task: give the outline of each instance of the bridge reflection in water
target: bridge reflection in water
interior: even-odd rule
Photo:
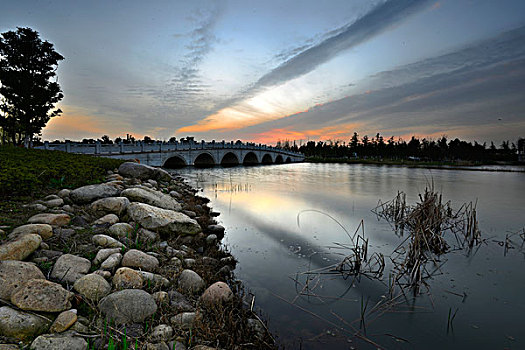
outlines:
[[[144,164],[169,168],[179,168],[187,166],[204,167],[212,167],[218,165],[225,166],[273,164],[301,162],[305,159],[303,154],[261,144],[236,142],[212,142],[196,142],[191,139],[180,142],[163,142],[159,141],[148,143],[141,141],[131,143],[103,144],[99,142],[90,144],[70,142],[63,144],[54,144],[47,142],[43,146],[35,147],[41,149],[58,150],[73,153],[90,154],[112,158],[138,161]]]

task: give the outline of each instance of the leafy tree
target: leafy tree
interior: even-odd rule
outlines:
[[[65,58],[54,50],[53,45],[47,41],[42,41],[37,32],[29,28],[18,27],[16,31],[8,31],[0,35],[0,126],[14,144],[21,144],[25,136],[31,140],[35,134],[39,134],[50,118],[58,115],[63,112],[54,105],[63,98],[58,82],[51,80],[56,74],[56,69],[59,61]]]

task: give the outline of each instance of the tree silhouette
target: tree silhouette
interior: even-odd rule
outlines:
[[[51,80],[56,74],[56,69],[59,61],[65,58],[54,50],[53,45],[47,41],[42,41],[37,32],[29,28],[22,28],[18,27],[16,31],[3,32],[0,36],[0,126],[3,131],[3,135],[7,135],[13,144],[21,144],[26,137],[31,141],[34,134],[39,134],[50,118],[59,115],[62,111],[53,106],[63,98],[58,82]]]

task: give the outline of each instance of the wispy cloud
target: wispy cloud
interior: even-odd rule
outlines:
[[[198,123],[198,127],[187,126],[177,131],[197,132],[203,130],[216,130],[218,116],[223,114],[220,109],[234,108],[240,103],[269,87],[279,85],[299,77],[314,70],[320,65],[330,60],[342,52],[362,43],[390,28],[405,19],[412,14],[426,7],[431,2],[428,0],[391,0],[377,6],[355,21],[341,28],[334,29],[330,36],[318,43],[310,46],[306,44],[288,52],[281,53],[282,57],[292,57],[274,69],[265,74],[258,80],[232,98],[225,101],[219,106],[219,110]]]
[[[410,130],[424,134],[441,133],[445,130],[465,130],[471,128],[469,135],[476,135],[476,129],[480,130],[479,137],[487,134],[486,127],[496,123],[509,125],[507,134],[511,135],[519,133],[519,129],[512,130],[511,125],[515,128],[518,123],[524,129],[523,112],[525,105],[522,94],[525,89],[525,26],[493,38],[442,56],[432,58],[386,72],[375,74],[369,82],[357,84],[371,89],[365,92],[356,94],[279,119],[246,128],[243,132],[264,134],[271,130],[286,130],[290,132],[301,132],[317,128],[355,123],[361,123],[360,131],[368,133],[388,130],[399,135]],[[505,129],[501,124],[499,129]]]

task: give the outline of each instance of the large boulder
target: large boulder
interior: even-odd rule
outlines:
[[[64,226],[69,224],[71,217],[67,214],[44,213],[40,213],[42,214],[37,214],[33,216],[28,219],[28,223],[33,224],[48,224],[52,226]]]
[[[50,281],[37,279],[34,279],[29,281],[24,285],[15,290],[11,297],[11,302],[20,309],[25,310],[47,312],[60,312],[71,308],[71,301],[73,294],[63,288],[60,284],[54,283]]]
[[[102,198],[95,201],[89,206],[91,210],[97,213],[112,213],[120,216],[121,214],[125,212],[126,207],[128,206],[130,202],[128,198],[124,197],[109,197],[107,198]]]
[[[71,191],[69,196],[72,201],[80,204],[93,202],[95,200],[108,197],[113,197],[117,196],[120,192],[120,188],[116,184],[108,183],[101,184],[89,185],[78,188]]]
[[[78,279],[86,275],[89,271],[91,267],[91,263],[88,259],[80,257],[70,254],[64,254],[58,258],[52,270],[51,274],[51,278],[58,281],[63,282],[67,282],[71,284],[75,283]]]
[[[97,302],[104,297],[110,293],[111,289],[111,285],[101,276],[97,274],[92,273],[84,276],[77,280],[74,284],[73,288],[84,297],[92,301]]]
[[[12,260],[8,260],[6,261],[0,261],[0,299],[6,300],[10,300],[12,294],[15,289],[21,286],[31,279],[41,279],[45,280],[45,277],[38,267],[32,263]]]
[[[41,245],[42,239],[40,235],[36,234],[27,234],[19,237],[14,241],[9,242],[4,244],[0,246],[0,260],[23,260],[31,254]]]
[[[153,206],[165,209],[173,210],[178,211],[182,210],[181,204],[178,203],[174,198],[159,191],[154,190],[146,187],[132,187],[134,188],[129,188],[122,191],[121,195],[128,198],[131,202],[139,202],[149,204]]]
[[[100,301],[99,306],[99,310],[104,314],[107,319],[111,319],[117,324],[140,323],[152,316],[157,310],[157,306],[152,295],[140,289],[127,289],[110,294]]]
[[[155,271],[159,267],[159,263],[158,259],[141,251],[135,249],[131,249],[124,254],[121,264],[125,267],[137,268],[143,270],[151,272]]]
[[[133,162],[125,162],[120,165],[118,170],[119,174],[125,177],[129,177],[134,178],[143,179],[143,180],[155,177],[155,168],[150,166]]]
[[[38,337],[33,341],[31,345],[30,350],[84,350],[88,348],[88,344],[82,337],[76,336],[70,332],[66,332],[62,334],[48,334],[42,335]]]
[[[201,232],[201,227],[197,222],[186,215],[176,211],[159,208],[143,203],[131,203],[127,209],[127,213],[132,220],[139,223],[144,228],[166,234],[170,234],[175,233],[181,235],[194,235]]]
[[[24,341],[32,338],[46,332],[51,324],[50,320],[44,317],[35,314],[31,314],[6,306],[0,307],[0,335],[15,338]]]
[[[9,238],[14,238],[22,235],[29,234],[36,234],[40,235],[43,239],[47,239],[53,237],[53,229],[51,225],[47,224],[26,224],[16,228],[10,233]]]

